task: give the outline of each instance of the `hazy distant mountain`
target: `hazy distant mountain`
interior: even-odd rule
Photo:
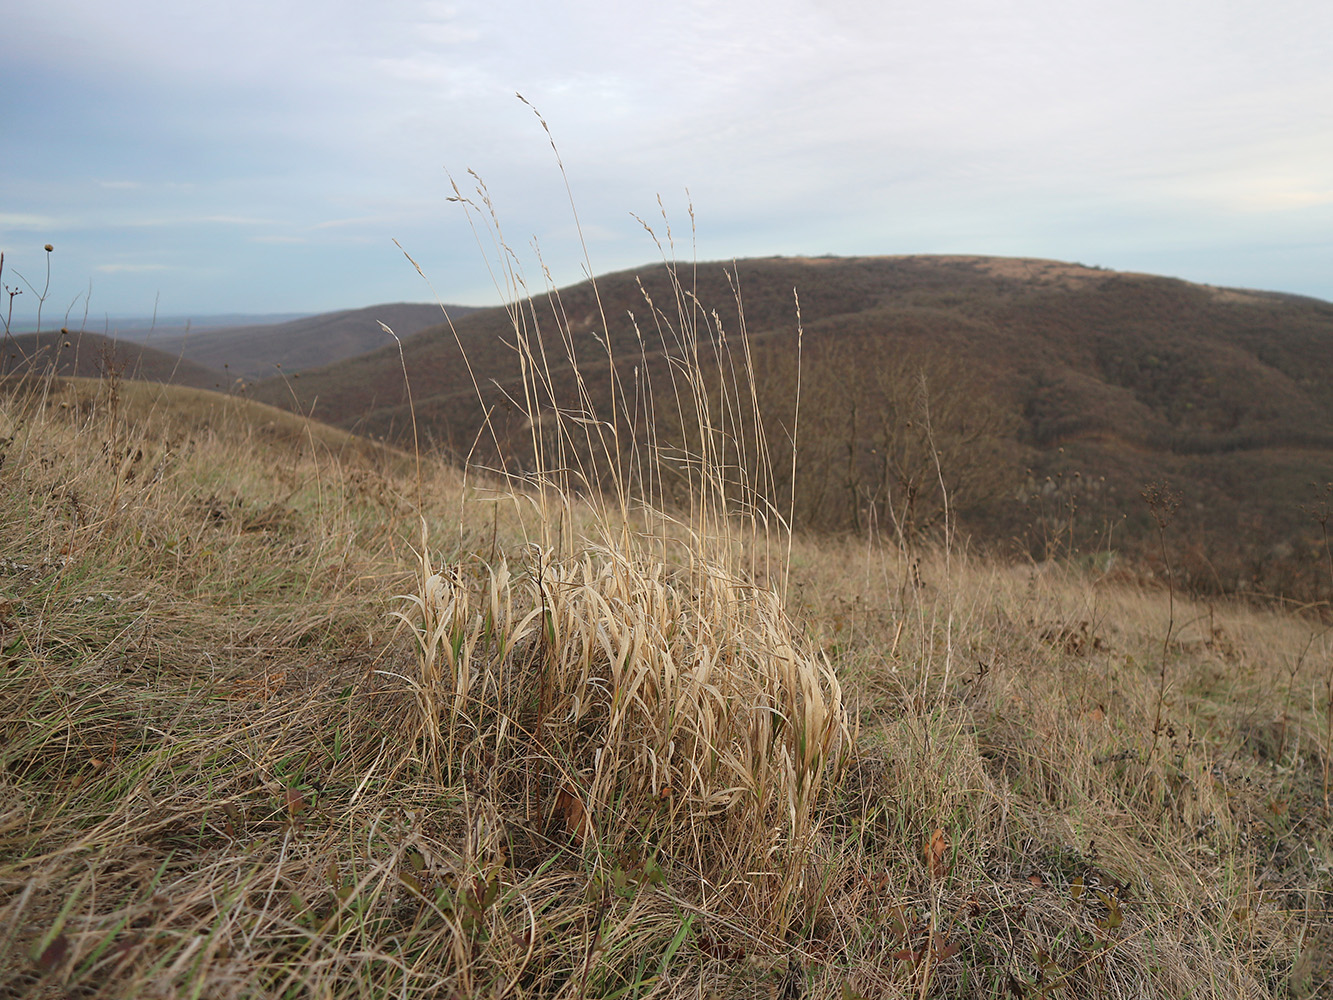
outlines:
[[[687,313],[701,323],[716,308],[734,348],[739,330],[729,271],[740,289],[781,504],[794,503],[798,522],[809,527],[893,532],[895,523],[938,524],[939,486],[926,446],[938,448],[954,511],[976,538],[1044,557],[1061,552],[1156,551],[1154,513],[1140,496],[1145,483],[1165,480],[1184,497],[1166,530],[1176,552],[1175,570],[1199,589],[1327,592],[1318,525],[1309,514],[1333,467],[1333,303],[1296,296],[1219,288],[1050,261],[999,258],[914,256],[866,258],[772,258],[685,267]],[[682,326],[667,269],[660,264],[597,278],[597,299],[586,282],[524,305],[524,316],[540,324],[548,357],[565,358],[556,318],[568,323],[582,378],[581,390],[563,359],[551,367],[557,406],[573,409],[582,390],[602,404],[612,395],[605,343],[615,357],[620,400],[650,384],[658,394],[671,387],[672,371],[662,352]],[[489,308],[461,318],[455,327],[485,398],[481,402],[452,334],[436,326],[403,344],[422,438],[495,462],[523,466],[530,461],[530,423],[515,406],[518,367],[509,315]],[[293,385],[303,406],[318,398],[318,418],[406,441],[411,425],[396,347],[385,348],[303,374]],[[796,385],[795,288],[804,328],[798,467],[795,487],[785,477]],[[260,382],[252,390],[260,400],[291,406],[287,385]],[[500,442],[478,434],[487,411]]]
[[[428,326],[439,324],[444,316],[438,304],[395,303],[301,317],[280,323],[243,325],[208,329],[160,331],[145,341],[156,348],[251,380],[275,374],[275,365],[292,372],[336,362],[376,349],[391,341],[378,324],[383,323],[404,339]],[[450,317],[460,317],[473,310],[466,307],[446,306]]]
[[[11,330],[13,334],[48,332],[63,326],[73,329],[78,327],[122,341],[152,342],[161,337],[181,336],[188,332],[199,333],[235,327],[275,324],[301,318],[311,314],[304,313],[242,314],[237,313],[200,316],[176,315],[101,317],[91,314],[85,318],[82,314],[60,317],[54,324],[49,318],[43,323],[42,331],[37,331],[33,323],[15,323]]]
[[[142,344],[108,338],[96,333],[53,331],[39,334],[24,334],[0,340],[0,376],[56,374],[60,376],[107,377],[113,373],[124,379],[175,384],[207,389],[226,389],[233,380],[227,374]]]

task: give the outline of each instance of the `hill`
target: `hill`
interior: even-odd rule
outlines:
[[[1141,496],[1147,483],[1165,483],[1183,499],[1165,531],[1171,569],[1194,590],[1327,597],[1317,506],[1333,470],[1333,343],[1333,304],[1294,296],[1202,286],[1177,280],[1031,259],[912,256],[872,258],[774,258],[682,267],[683,309],[665,264],[608,275],[597,280],[518,304],[512,314],[551,361],[549,395],[537,407],[578,411],[580,392],[603,404],[620,385],[622,401],[650,384],[657,395],[673,392],[670,356],[695,349],[684,340],[695,330],[704,355],[721,343],[711,312],[717,310],[731,350],[739,350],[734,284],[740,294],[779,504],[806,527],[909,535],[940,528],[946,491],[961,525],[976,541],[1043,559],[1060,554],[1108,560],[1125,553],[1163,573],[1154,514]],[[494,464],[531,465],[531,422],[518,401],[518,366],[511,313],[499,307],[464,316],[453,325],[424,331],[403,344],[420,429],[435,444]],[[297,397],[329,422],[402,441],[411,429],[398,353],[392,346],[301,375]],[[786,472],[797,380],[795,289],[803,323],[799,460],[794,488]],[[259,382],[254,397],[290,406],[286,385]],[[567,364],[564,330],[577,363]],[[604,343],[616,360],[612,377]]]
[[[394,303],[301,317],[278,323],[230,326],[202,331],[172,331],[139,338],[160,350],[179,355],[206,366],[228,371],[232,376],[256,379],[274,375],[275,366],[290,372],[330,364],[382,347],[390,339],[378,325],[382,322],[404,338],[442,321],[441,306],[434,304]],[[446,306],[449,315],[456,318],[471,311],[468,307]]]
[[[62,330],[38,334],[24,334],[6,337],[0,345],[0,376],[39,375],[97,378],[115,373],[119,378],[211,389],[226,389],[232,380],[229,374],[147,345],[113,339],[97,333]]]
[[[183,315],[117,316],[105,315],[101,320],[101,331],[85,326],[91,332],[101,332],[114,339],[138,342],[151,342],[160,337],[183,336],[191,332],[198,333],[237,327],[277,324],[311,315],[307,313],[279,313],[265,314],[243,313],[225,313],[196,316]],[[40,332],[32,322],[22,323],[16,320],[9,331],[14,334]],[[66,325],[73,319],[72,315],[65,318]],[[90,315],[85,323],[94,318]]]
[[[1328,627],[1314,616],[1223,600],[1204,604],[1067,564],[1017,565],[923,544],[913,554],[866,539],[749,534],[746,517],[683,525],[637,510],[626,524],[595,495],[547,488],[522,493],[235,396],[132,381],[7,379],[0,389],[0,814],[0,997],[623,997],[835,997],[1312,1000],[1333,988]]]

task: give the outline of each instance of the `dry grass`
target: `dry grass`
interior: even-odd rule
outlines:
[[[513,315],[539,465],[505,481],[457,474],[240,401],[122,385],[34,382],[0,400],[0,580],[0,994],[20,996],[1103,997],[1313,997],[1330,990],[1332,850],[1324,804],[1332,649],[1318,622],[1235,606],[1177,604],[1168,642],[1167,594],[1059,566],[1004,566],[972,559],[958,543],[909,562],[889,545],[788,537],[758,482],[745,373],[743,319],[728,334],[737,367],[703,380],[696,346],[723,333],[682,280],[678,303],[644,310],[655,348],[675,353],[679,410],[697,454],[619,448],[651,398],[627,381],[611,414],[553,395],[535,316]],[[689,504],[663,510],[662,468],[687,480]]]
[[[1154,739],[1159,670],[1168,617],[1166,592],[1054,566],[1006,566],[937,557],[915,571],[878,552],[820,544],[811,552],[799,603],[824,637],[850,698],[862,704],[862,732],[882,740],[880,789],[897,803],[912,802],[894,871],[912,871],[910,852],[936,822],[951,832],[957,856],[946,910],[966,934],[976,934],[978,921],[1024,919],[984,945],[997,982],[1052,962],[1026,989],[1034,996],[1050,981],[1081,995],[1316,996],[1328,989],[1330,842],[1322,801],[1321,762],[1329,750],[1324,713],[1331,652],[1327,630],[1315,623],[1235,605],[1176,604],[1178,631],[1169,646],[1162,732]],[[892,596],[903,579],[921,581],[896,608]]]

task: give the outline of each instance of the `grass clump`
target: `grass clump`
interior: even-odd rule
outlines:
[[[499,795],[508,776],[520,787],[539,759],[536,794],[551,793],[569,834],[592,847],[618,849],[645,837],[697,861],[720,852],[786,857],[807,835],[827,764],[845,727],[838,683],[821,655],[793,644],[799,642],[776,596],[719,576],[702,578],[697,592],[670,578],[663,564],[636,560],[633,552],[591,547],[574,560],[558,561],[542,556],[534,571],[517,580],[506,564],[488,571],[473,590],[461,574],[436,574],[424,558],[421,593],[408,596],[420,655],[420,694],[431,757],[464,767],[483,760],[498,771],[491,784]]]
[[[761,585],[742,556],[745,545],[769,553],[786,543],[785,524],[738,455],[730,424],[756,406],[752,387],[741,378],[704,379],[701,358],[712,357],[724,377],[733,358],[716,313],[706,314],[681,283],[673,315],[647,302],[662,352],[676,370],[674,427],[692,423],[693,449],[658,443],[651,385],[625,392],[622,362],[603,344],[600,373],[578,353],[597,337],[579,343],[566,326],[545,331],[536,310],[511,312],[534,465],[521,473],[495,470],[519,513],[535,512],[515,562],[482,560],[435,569],[423,530],[416,588],[396,614],[414,633],[418,661],[410,683],[421,709],[424,758],[442,777],[477,774],[488,799],[524,822],[534,863],[550,853],[533,831],[571,843],[603,869],[614,858],[648,858],[713,884],[740,870],[751,873],[754,884],[729,903],[755,933],[780,942],[796,921],[823,784],[847,753],[849,732],[839,684],[826,657],[790,618],[776,585]],[[662,471],[670,465],[689,486],[688,505],[667,510]],[[587,386],[595,376],[610,384],[613,410],[599,413]],[[572,392],[553,374],[556,365],[573,369]],[[522,288],[521,274],[503,271],[509,289]],[[552,314],[561,316],[558,293],[550,292]]]

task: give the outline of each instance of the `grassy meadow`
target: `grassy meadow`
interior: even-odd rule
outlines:
[[[675,392],[695,453],[607,446],[650,397],[613,375],[610,415],[552,402],[527,315],[513,313],[525,406],[533,426],[534,469],[504,479],[379,445],[243,398],[111,379],[11,379],[0,399],[0,997],[721,997],[1308,998],[1333,991],[1333,834],[1329,822],[1333,637],[1318,615],[1186,599],[1169,581],[1057,562],[1004,563],[977,557],[951,527],[907,546],[870,536],[793,536],[764,493],[773,476],[743,367],[700,379],[693,305],[679,311]],[[661,504],[665,466],[675,469],[672,505]]]

